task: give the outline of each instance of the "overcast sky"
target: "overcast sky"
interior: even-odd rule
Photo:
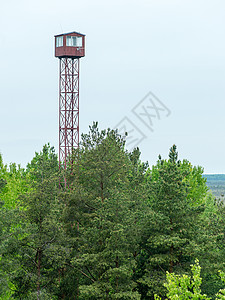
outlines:
[[[177,145],[180,159],[189,159],[193,165],[202,165],[207,173],[225,173],[225,135],[224,130],[225,118],[225,0],[121,0],[108,1],[98,0],[94,1],[58,0],[8,0],[1,2],[0,39],[0,149],[5,163],[16,162],[25,166],[34,156],[35,151],[40,151],[45,143],[49,142],[58,150],[58,69],[59,61],[54,56],[54,35],[74,31],[86,34],[86,56],[80,60],[80,132],[87,132],[90,124],[94,121],[98,121],[101,128],[113,128],[119,123],[120,130],[126,128],[133,140],[137,142],[142,153],[142,160],[148,160],[150,165],[155,164],[158,154],[167,157],[169,149],[173,144]]]

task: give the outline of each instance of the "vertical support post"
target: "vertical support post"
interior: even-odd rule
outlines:
[[[59,97],[59,162],[60,168],[62,168],[65,174],[63,180],[62,184],[66,187],[67,185],[66,180],[66,176],[65,172],[67,168],[68,164],[72,163],[71,156],[73,149],[79,147],[79,58],[60,58],[60,68]]]

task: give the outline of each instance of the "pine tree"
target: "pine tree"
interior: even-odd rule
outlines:
[[[150,173],[149,182],[149,213],[145,219],[145,225],[142,232],[141,252],[139,256],[139,287],[144,299],[153,299],[154,294],[165,295],[165,289],[163,285],[165,279],[165,272],[167,271],[171,273],[175,271],[182,272],[186,269],[194,258],[194,254],[198,251],[198,245],[196,240],[202,207],[191,205],[189,196],[191,189],[186,179],[190,174],[190,170],[182,167],[182,163],[178,159],[178,155],[175,144],[170,150],[168,160],[163,160],[160,158],[154,171]]]
[[[73,187],[70,203],[67,204],[68,212],[68,216],[72,216],[71,211],[74,211],[74,219],[70,218],[75,227],[79,224],[79,231],[74,233],[74,238],[77,234],[78,248],[71,260],[71,264],[81,275],[79,282],[79,299],[140,299],[140,295],[135,290],[135,283],[132,279],[135,266],[135,247],[133,244],[133,235],[137,226],[135,216],[136,198],[131,196],[130,187],[131,173],[131,161],[128,154],[124,151],[124,142],[118,134],[112,130],[99,131],[96,122],[90,129],[89,134],[82,136],[81,149],[79,153],[79,172],[70,177],[74,179],[70,186]],[[80,213],[75,212],[78,207]]]

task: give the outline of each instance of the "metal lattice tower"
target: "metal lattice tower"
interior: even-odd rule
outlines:
[[[59,162],[61,166],[64,165],[64,169],[66,169],[66,165],[68,161],[68,157],[72,152],[73,148],[79,148],[79,59],[69,58],[60,58],[60,78],[59,101]]]

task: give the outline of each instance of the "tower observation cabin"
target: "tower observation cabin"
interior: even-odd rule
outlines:
[[[55,35],[55,57],[62,58],[80,58],[85,56],[85,35],[77,32],[72,32],[63,34],[57,35]]]

